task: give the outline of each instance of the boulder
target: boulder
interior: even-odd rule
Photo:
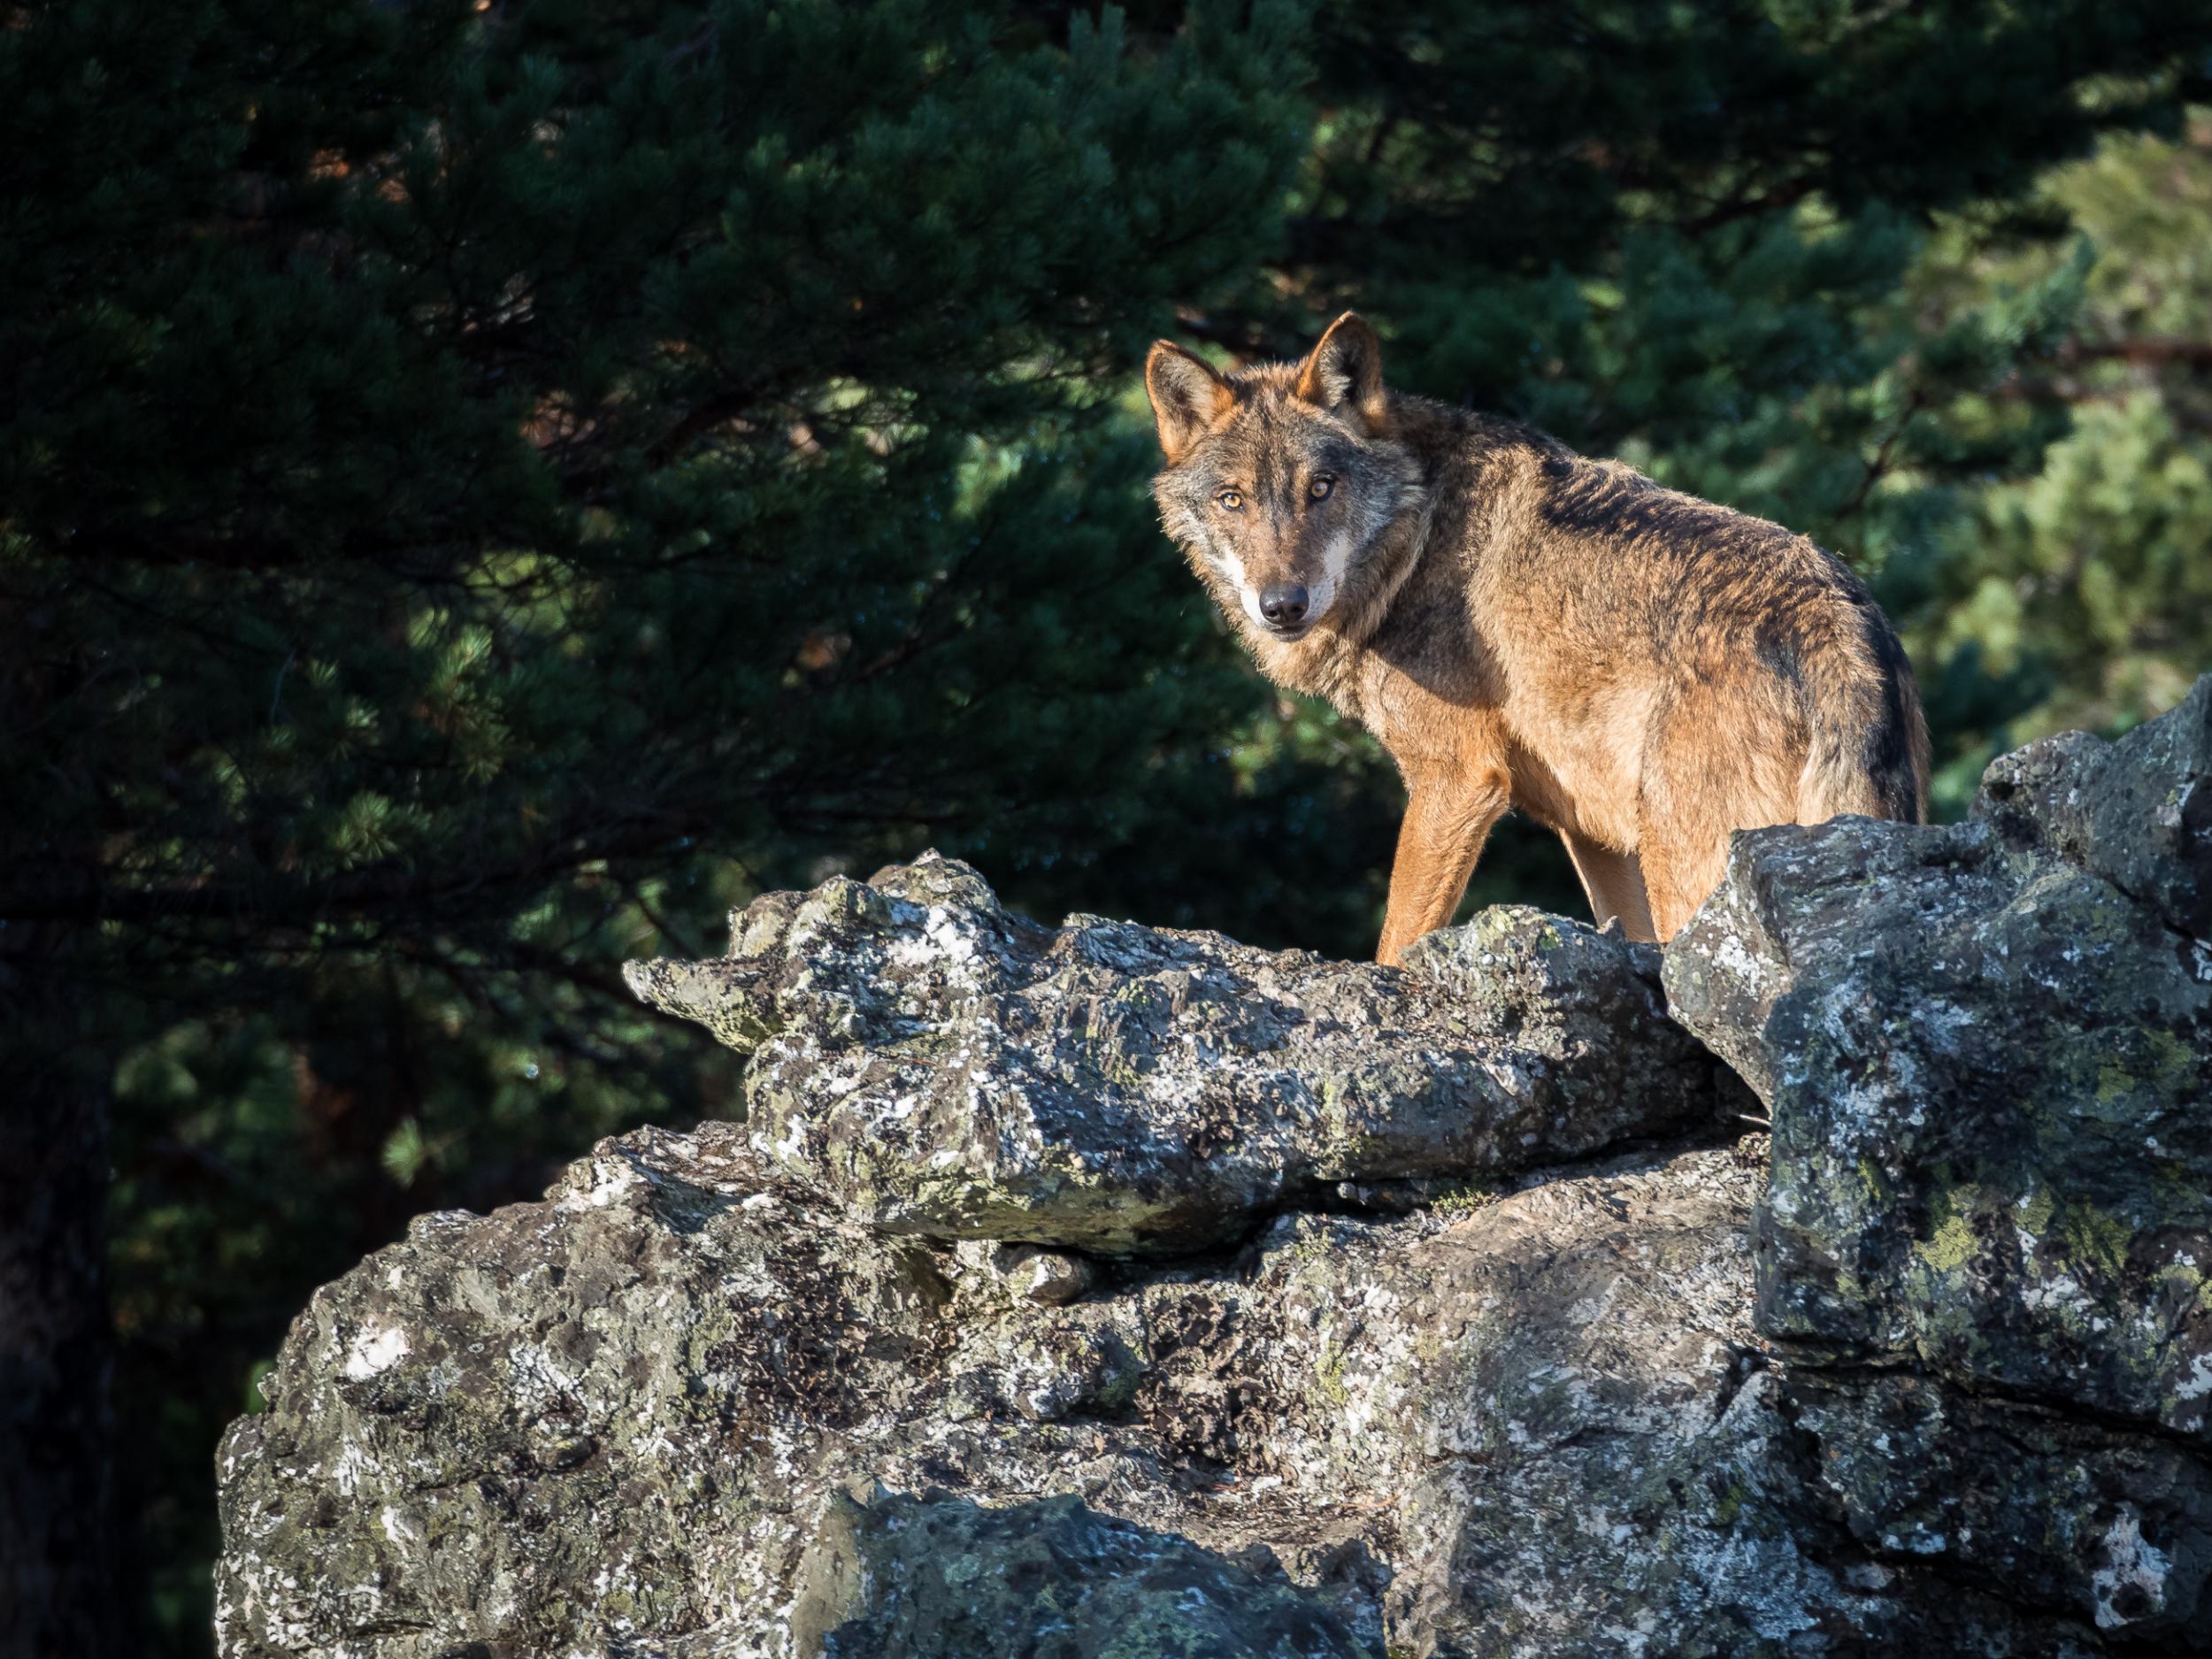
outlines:
[[[604,1141],[534,1204],[431,1216],[314,1297],[220,1455],[217,1642],[225,1658],[1112,1659],[1564,1659],[1594,1655],[2084,1659],[2199,1652],[2212,1607],[2211,949],[2206,939],[2208,681],[2177,712],[2113,745],[2062,738],[1997,764],[1971,822],[1942,829],[1855,820],[1741,836],[1719,892],[1659,964],[1653,950],[1526,910],[1497,910],[1423,942],[1401,972],[1079,917],[1049,930],[1004,911],[973,871],[937,858],[749,906],[725,959],[634,968],[640,993],[747,1053],[746,1119]],[[1731,1140],[1749,1094],[1713,1053],[1757,1090],[1773,1134]]]
[[[429,1217],[314,1299],[265,1386],[270,1408],[235,1425],[219,1455],[226,1548],[218,1579],[219,1649],[231,1659],[336,1654],[374,1659],[540,1653],[794,1659],[867,1654],[926,1659],[1185,1655],[1877,1654],[1912,1639],[1987,1655],[2069,1652],[2067,1619],[2008,1608],[1884,1555],[1809,1479],[1811,1446],[1752,1329],[1748,1215],[1760,1182],[1758,1146],[1634,1155],[1581,1170],[1538,1172],[1517,1192],[1463,1191],[1402,1217],[1286,1212],[1239,1252],[1175,1263],[1099,1263],[1097,1286],[1064,1305],[1032,1300],[975,1262],[976,1251],[856,1226],[725,1124],[680,1136],[649,1130],[603,1143],[538,1204]],[[1044,1609],[1058,1609],[1066,1646],[1046,1647]]]
[[[860,882],[838,878],[808,894],[771,894],[733,916],[730,955],[718,960],[631,964],[629,982],[653,1006],[692,1019],[750,1058],[745,1083],[749,1133],[765,1155],[858,1221],[927,1238],[1010,1240],[1119,1254],[1171,1254],[1238,1239],[1284,1205],[1323,1192],[1505,1172],[1709,1122],[1740,1098],[1709,1054],[1665,1016],[1655,949],[1526,908],[1502,908],[1417,946],[1404,971],[1253,949],[1212,933],[1155,929],[1081,916],[1049,930],[1005,910],[972,868],[933,855]]]
[[[1682,1601],[1697,1617],[1791,1625],[1805,1594],[1841,1594],[1784,1539],[1761,1537],[1759,1437],[1779,1430],[1747,1375],[1748,1265],[1741,1234],[1753,1171],[1728,1152],[1697,1153],[1388,1219],[1286,1214],[1234,1260],[1104,1271],[1111,1286],[1061,1306],[1021,1296],[964,1250],[855,1225],[729,1125],[676,1136],[649,1131],[603,1144],[543,1202],[480,1217],[434,1215],[314,1299],[265,1386],[269,1409],[240,1421],[223,1448],[219,1635],[227,1655],[627,1653],[772,1655],[1034,1653],[1040,1606],[1079,1611],[1086,1644],[1124,1627],[1153,1632],[1129,1654],[1225,1652],[1223,1631],[1280,1633],[1289,1653],[1375,1655],[1513,1614],[1556,1632],[1652,1596]],[[1704,1577],[1734,1561],[1728,1594],[1789,1611],[1723,1615]]]
[[[1892,1556],[1928,1559],[2142,1640],[2171,1639],[2212,1617],[2212,678],[2170,714],[2109,745],[2075,733],[1995,762],[1967,823],[1921,828],[1852,819],[1739,836],[1723,888],[1669,949],[1664,977],[1675,1014],[1749,1079],[1772,1114],[1772,1184],[1758,1214],[1758,1328],[1786,1347],[1832,1485],[1855,1532]]]

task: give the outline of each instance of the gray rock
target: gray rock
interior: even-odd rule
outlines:
[[[1090,1290],[1095,1277],[1090,1259],[1071,1253],[983,1240],[959,1240],[953,1249],[956,1276],[994,1289],[1005,1295],[1051,1305],[1070,1302]]]
[[[1384,1659],[1380,1647],[1359,1638],[1326,1599],[1290,1584],[1277,1563],[1256,1569],[1202,1548],[1187,1540],[1097,1514],[1075,1497],[1047,1498],[992,1509],[942,1495],[928,1502],[887,1493],[868,1504],[834,1496],[807,1564],[793,1628],[797,1649],[829,1659],[879,1659],[887,1655],[958,1655],[964,1659],[1024,1659],[1048,1651],[1059,1659],[1121,1659],[1125,1655],[1188,1655],[1197,1659]]]
[[[1878,1561],[1919,1563],[2052,1616],[2069,1614],[2116,1638],[2128,1650],[2201,1653],[2207,1563],[2212,1563],[2212,1485],[2203,1459],[2170,1440],[1985,1395],[1911,1372],[1857,1375],[1816,1365],[1793,1367],[1784,1394],[1793,1421],[1818,1445],[1822,1484],[1838,1501],[1856,1542]]]
[[[2175,933],[2200,942],[2212,938],[2212,675],[2207,675],[2174,710],[2108,745],[2085,733],[2071,733],[2034,743],[1993,763],[1985,774],[1975,812],[2016,846],[2041,848],[2096,875],[2156,913]]]
[[[2033,746],[1992,765],[1971,822],[1923,829],[1856,819],[1739,836],[1724,887],[1670,949],[1664,976],[1676,1014],[1751,1081],[1772,1112],[1772,1184],[1759,1217],[1759,1321],[1821,1402],[1801,1409],[1855,1533],[1893,1555],[1927,1559],[2141,1640],[2171,1640],[2210,1616],[2212,1469],[2212,947],[2205,936],[2212,849],[2204,830],[2212,794],[2212,680],[2172,713],[2110,746],[2078,734]],[[1970,1489],[1993,1464],[2005,1471],[1993,1490]]]
[[[746,1055],[748,1122],[756,1146],[857,1220],[929,1237],[1017,1240],[1119,1254],[1170,1254],[1239,1238],[1280,1205],[1325,1187],[1454,1179],[1515,1170],[1712,1120],[1735,1094],[1709,1056],[1664,1015],[1655,951],[1527,908],[1499,908],[1416,948],[1404,972],[1243,948],[1216,934],[1158,930],[1080,916],[1051,931],[1006,911],[969,867],[932,856],[859,883],[839,878],[806,895],[772,894],[733,917],[731,956],[716,961],[632,964],[629,982],[652,1005],[695,1020]]]
[[[1064,1253],[1042,1250],[1023,1250],[1006,1274],[1012,1293],[1036,1302],[1056,1306],[1074,1300],[1089,1289],[1093,1280],[1093,1271],[1085,1258]]]
[[[429,1217],[315,1297],[220,1455],[217,1642],[225,1659],[515,1659],[539,1653],[644,1659],[988,1659],[991,1655],[1841,1659],[1916,1652],[1998,1659],[2197,1653],[2212,1607],[2212,1131],[2204,810],[2208,687],[2173,716],[2111,746],[2061,739],[1994,766],[1975,823],[1940,830],[1850,820],[1740,837],[1724,885],[1666,956],[1668,996],[1770,1106],[1772,1143],[1709,1144],[1743,1096],[1660,1006],[1655,953],[1529,910],[1498,910],[1420,945],[1400,973],[1081,918],[1049,931],[1004,912],[972,871],[939,859],[752,905],[724,960],[639,966],[633,983],[748,1054],[749,1121],[606,1141],[534,1205]]]
[[[1904,1632],[1938,1632],[1962,1654],[2063,1652],[2074,1624],[1952,1588],[1860,1540],[1805,1478],[1809,1455],[1749,1327],[1752,1160],[1730,1148],[1634,1157],[1501,1194],[1471,1190],[1399,1218],[1286,1214],[1246,1250],[1218,1262],[1121,1268],[1068,1306],[1018,1300],[941,1248],[851,1225],[726,1125],[679,1136],[648,1131],[604,1143],[538,1204],[430,1218],[315,1298],[265,1386],[270,1409],[239,1422],[222,1448],[218,1640],[226,1658],[429,1659],[459,1650],[792,1659],[858,1652],[923,1659],[1039,1652],[1038,1607],[1064,1610],[1071,1654],[1878,1654]]]

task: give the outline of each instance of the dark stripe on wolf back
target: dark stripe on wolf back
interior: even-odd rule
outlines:
[[[1878,609],[1870,603],[1862,612],[1862,625],[1869,651],[1881,677],[1882,715],[1867,735],[1864,755],[1868,771],[1895,814],[1907,822],[1918,818],[1917,781],[1912,768],[1909,722],[1905,689],[1910,669],[1901,643]]]
[[[1763,664],[1796,695],[1801,696],[1804,689],[1802,634],[1793,615],[1769,611],[1755,624],[1753,641],[1755,652]]]
[[[1647,480],[1627,481],[1608,477],[1593,470],[1558,484],[1547,494],[1538,513],[1549,527],[1573,534],[1614,533],[1632,539],[1655,534],[1668,535],[1683,551],[1693,556],[1704,550],[1701,542],[1713,528],[1718,511],[1708,504],[1671,495]]]

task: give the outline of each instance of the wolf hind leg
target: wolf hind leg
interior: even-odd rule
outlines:
[[[1657,938],[1638,856],[1607,848],[1577,832],[1563,829],[1559,833],[1585,891],[1595,924],[1601,928],[1610,920],[1617,917],[1627,938],[1651,942]]]
[[[1648,901],[1652,938],[1662,943],[1668,942],[1717,886],[1724,872],[1730,825],[1686,826],[1678,822],[1657,821],[1647,813],[1640,819],[1639,857]]]
[[[1795,822],[1798,788],[1805,758],[1804,734],[1783,710],[1724,686],[1678,695],[1655,719],[1646,742],[1637,809],[1637,850],[1656,939],[1670,941],[1723,879],[1732,831]]]

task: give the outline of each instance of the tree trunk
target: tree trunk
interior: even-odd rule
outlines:
[[[91,1051],[82,988],[60,984],[52,941],[1,937],[0,987],[0,1659],[62,1655],[106,1659],[116,1653],[123,1605],[114,1571],[111,1391],[113,1350],[106,1291],[104,1223],[110,1100],[109,1057]]]

